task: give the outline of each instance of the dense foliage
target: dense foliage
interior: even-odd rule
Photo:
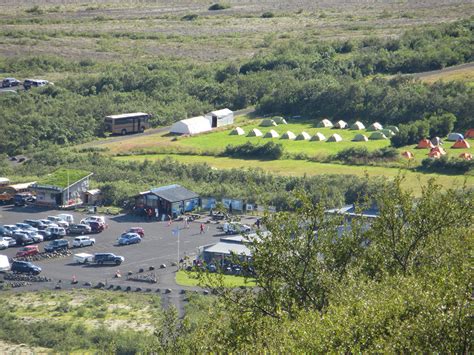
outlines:
[[[396,149],[389,147],[384,148],[376,150],[370,152],[366,147],[360,146],[362,147],[352,147],[342,150],[335,155],[333,159],[339,160],[345,163],[352,164],[359,164],[366,165],[371,162],[378,161],[392,161],[398,159],[399,153]]]
[[[269,142],[262,145],[254,145],[249,141],[244,144],[236,146],[228,145],[222,155],[227,156],[239,158],[261,159],[264,160],[273,160],[281,158],[283,154],[284,150],[283,145],[272,142]]]
[[[12,154],[52,144],[75,143],[104,135],[103,116],[125,112],[142,111],[154,114],[153,125],[167,125],[180,119],[208,112],[213,108],[227,107],[237,109],[257,104],[260,112],[302,115],[308,118],[329,117],[350,120],[359,118],[366,122],[376,121],[393,124],[407,123],[434,115],[449,113],[456,117],[456,127],[467,128],[473,125],[474,99],[474,87],[461,83],[452,83],[427,85],[406,77],[387,80],[379,78],[367,80],[365,76],[376,73],[403,73],[436,68],[472,60],[472,51],[469,45],[472,40],[472,21],[462,21],[407,33],[398,39],[367,38],[360,41],[318,42],[293,42],[287,46],[281,45],[242,63],[196,65],[191,63],[161,59],[151,62],[104,64],[88,59],[73,61],[51,56],[43,56],[16,58],[0,58],[0,72],[42,73],[46,79],[49,73],[64,73],[64,77],[57,81],[55,86],[0,96],[2,111],[0,130],[6,137],[0,140],[0,151]]]
[[[422,163],[419,170],[433,172],[439,172],[448,173],[446,172],[455,173],[459,173],[463,174],[469,171],[474,170],[474,160],[470,160],[455,158],[448,158],[447,156],[443,156],[438,159],[427,158],[422,160]]]

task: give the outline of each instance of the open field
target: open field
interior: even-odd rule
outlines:
[[[208,11],[210,2],[202,0],[185,0],[171,3],[165,0],[149,1],[122,1],[106,0],[87,3],[74,0],[65,1],[55,0],[16,1],[8,0],[0,3],[0,51],[6,56],[18,57],[28,55],[57,55],[67,58],[93,59],[101,61],[131,59],[147,60],[158,57],[190,58],[199,61],[207,62],[250,57],[254,54],[281,43],[290,44],[293,39],[302,39],[308,42],[320,39],[355,38],[370,36],[396,36],[406,29],[421,25],[452,21],[467,17],[474,12],[474,6],[470,1],[434,0],[427,5],[422,1],[399,2],[385,1],[370,3],[359,1],[349,2],[345,0],[327,1],[227,1],[232,7],[221,11]],[[198,16],[192,21],[183,20],[183,16],[192,14]],[[263,12],[271,12],[275,17],[262,19]]]
[[[423,81],[431,84],[435,82],[440,80],[445,81],[459,81],[469,83],[474,86],[474,63],[469,63],[434,71],[421,73],[413,75],[414,77],[418,78]]]
[[[272,173],[288,176],[309,176],[325,174],[350,175],[376,177],[383,177],[392,179],[401,174],[405,176],[405,186],[419,193],[421,185],[424,185],[430,178],[435,178],[439,184],[447,188],[462,186],[465,180],[468,186],[474,186],[474,176],[431,174],[420,173],[402,169],[366,166],[353,166],[338,164],[329,164],[312,162],[304,160],[278,160],[266,161],[237,159],[221,157],[200,156],[194,155],[160,154],[153,155],[144,155],[117,157],[114,159],[125,161],[134,161],[155,160],[164,159],[168,157],[172,158],[182,163],[191,164],[205,163],[218,169],[230,169],[235,168],[240,169],[259,168]]]
[[[246,281],[244,277],[237,276],[231,275],[221,275],[224,287],[236,287],[245,286],[249,287],[251,286],[255,286],[255,282],[251,281],[245,282]],[[176,273],[176,284],[184,286],[198,286],[198,281],[191,273],[184,271],[180,271]]]
[[[133,153],[142,154],[158,154],[167,153],[171,154],[216,155],[223,152],[227,145],[240,145],[249,141],[255,144],[263,144],[270,141],[281,144],[284,148],[286,153],[293,155],[303,154],[307,157],[321,159],[350,147],[365,147],[370,151],[390,146],[390,140],[370,140],[366,142],[353,142],[354,135],[361,133],[369,137],[372,132],[343,129],[317,128],[316,125],[319,120],[307,121],[296,123],[291,122],[287,125],[281,125],[274,127],[259,127],[261,119],[249,119],[244,117],[238,119],[237,123],[231,127],[223,127],[215,131],[187,137],[176,137],[165,132],[144,136],[131,137],[121,140],[110,139],[110,144],[105,140],[100,140],[100,147],[107,149],[109,154],[116,155]],[[317,132],[321,132],[327,138],[334,133],[339,134],[344,140],[338,143],[321,141],[300,141],[275,138],[252,137],[229,135],[234,126],[241,126],[247,134],[252,128],[257,128],[264,134],[272,129],[281,135],[287,131],[291,131],[296,135],[304,131],[312,136]],[[402,152],[408,150],[414,154],[415,160],[412,165],[419,164],[423,158],[427,158],[428,149],[415,149],[415,144],[398,149]],[[469,140],[471,147],[467,149],[450,149],[454,142],[445,142],[444,147],[449,156],[457,156],[462,152],[469,152],[474,155],[474,139]],[[95,146],[94,142],[83,145],[87,147]]]

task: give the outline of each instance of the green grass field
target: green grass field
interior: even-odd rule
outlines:
[[[349,175],[363,176],[367,175],[371,177],[383,176],[392,179],[402,173],[405,177],[405,184],[406,188],[411,189],[416,193],[420,193],[420,189],[430,178],[435,178],[439,184],[447,188],[461,186],[466,181],[467,185],[474,186],[474,176],[449,175],[420,173],[405,169],[367,166],[355,166],[349,165],[320,163],[303,160],[279,160],[265,161],[238,159],[219,157],[191,155],[167,154],[157,154],[153,155],[140,155],[116,157],[117,160],[128,161],[160,160],[169,157],[174,159],[182,163],[191,164],[206,163],[218,169],[225,169],[240,168],[244,169],[255,168],[259,168],[272,173],[288,176],[308,176],[326,174]],[[406,162],[408,168],[411,162]]]
[[[229,275],[222,275],[224,287],[230,287],[228,288],[244,286],[250,287],[255,286],[255,282],[250,280],[247,283],[244,277]],[[184,286],[198,286],[198,280],[192,276],[189,272],[183,271],[179,271],[176,275],[176,284]]]

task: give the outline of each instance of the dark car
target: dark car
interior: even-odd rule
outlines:
[[[54,240],[49,243],[46,245],[44,247],[45,252],[52,252],[69,249],[69,243],[67,240],[63,239],[57,239],[59,240]]]
[[[86,224],[70,224],[68,228],[68,233],[71,234],[78,234],[83,235],[91,232],[92,230],[90,226]]]
[[[39,230],[43,230],[47,228],[47,225],[43,223],[43,222],[39,220],[34,220],[28,219],[23,222],[26,223]]]
[[[13,261],[11,265],[11,271],[15,273],[25,273],[37,275],[41,273],[41,271],[42,271],[40,267],[35,265],[30,262],[20,261]]]
[[[120,265],[124,260],[124,256],[118,256],[112,253],[98,253],[94,255],[94,257],[93,261],[99,265],[108,264]]]
[[[53,235],[53,234],[48,231],[44,230],[39,230],[37,233],[43,236],[43,240],[45,241],[48,240],[52,240],[60,238],[60,236]]]
[[[106,226],[104,223],[100,222],[89,222],[88,225],[90,226],[92,234],[93,233],[99,233],[105,230]]]
[[[3,79],[2,83],[2,87],[9,87],[18,86],[21,82],[15,78],[10,78],[12,77]]]
[[[28,203],[33,203],[36,199],[37,198],[30,193],[19,193],[14,196],[14,205],[17,206],[24,206]]]
[[[16,242],[16,245],[20,245],[23,246],[29,244],[33,244],[34,242],[33,238],[32,238],[27,234],[23,232],[15,232],[12,236],[13,240],[14,238]]]

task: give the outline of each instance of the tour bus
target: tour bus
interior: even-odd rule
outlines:
[[[135,113],[129,113],[125,114],[115,115],[106,116],[105,121],[107,131],[111,132],[113,134],[121,134],[123,135],[131,133],[142,133],[145,129],[149,128],[149,123],[148,121],[151,116],[150,114],[139,112]]]
[[[28,183],[23,183],[11,185],[8,185],[0,186],[0,204],[6,204],[13,203],[14,201],[14,196],[17,194],[29,192],[29,187],[36,182],[30,182]]]

